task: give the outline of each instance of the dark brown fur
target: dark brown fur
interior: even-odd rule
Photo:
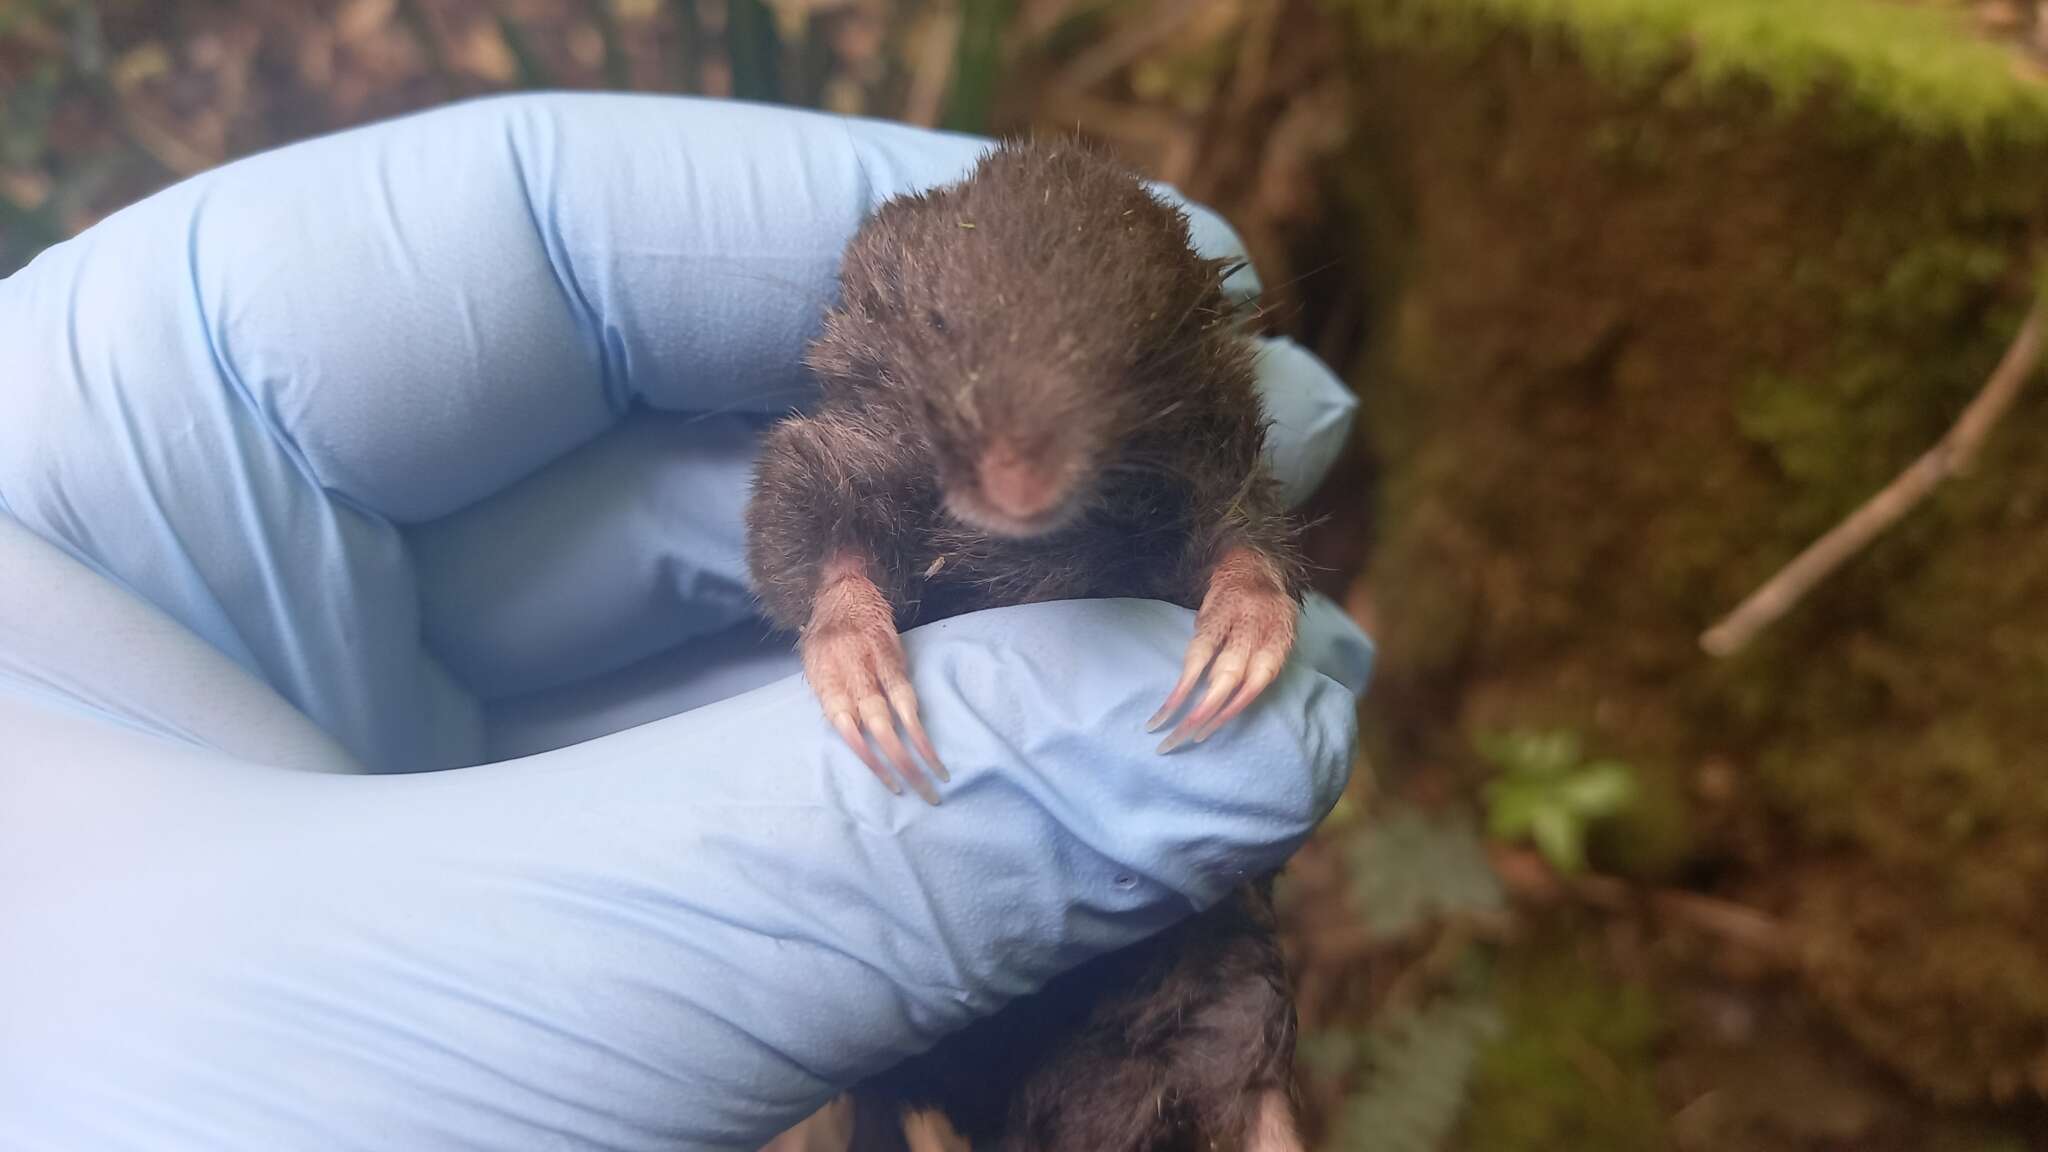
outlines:
[[[1081,965],[1029,996],[947,1038],[936,1047],[853,1089],[858,1117],[854,1152],[901,1147],[900,1118],[903,1108],[939,1110],[978,1152],[1234,1152],[1245,1147],[1262,1092],[1291,1090],[1296,1022],[1270,909],[1270,888],[1265,884],[1241,889],[1224,903],[1136,945]]]
[[[1265,430],[1249,350],[1221,287],[1225,267],[1193,253],[1185,217],[1104,156],[1071,141],[1003,145],[960,184],[884,204],[848,247],[840,298],[810,356],[824,391],[819,409],[780,424],[766,443],[749,520],[749,562],[769,616],[793,631],[809,622],[823,562],[847,550],[861,555],[903,628],[982,608],[1077,597],[1147,597],[1198,608],[1222,550],[1247,545],[1267,560],[1287,593],[1299,598],[1304,582],[1294,533],[1263,460]],[[855,1090],[861,1117],[854,1146],[901,1147],[892,1122],[900,1106],[937,1107],[977,1148],[1018,1152],[1156,1152],[1245,1148],[1261,1091],[1289,1091],[1295,1019],[1262,885],[1141,944],[1093,962]],[[1068,526],[1035,540],[987,536],[946,515],[946,489],[969,477],[992,432],[1074,477],[1086,505]]]
[[[775,623],[799,631],[808,619],[823,559],[850,545],[875,561],[871,573],[906,627],[981,608],[1081,597],[1146,597],[1197,608],[1218,552],[1231,544],[1252,544],[1276,563],[1291,593],[1305,584],[1294,533],[1262,457],[1266,431],[1247,344],[1220,286],[1224,267],[1192,252],[1185,218],[1112,161],[1070,142],[998,149],[964,183],[884,204],[851,242],[842,269],[842,300],[810,354],[824,397],[816,413],[780,424],[764,447],[749,534],[749,561],[765,606]],[[1076,455],[1097,475],[1083,519],[1048,538],[1008,541],[965,528],[943,513],[941,491],[971,469],[989,429],[1002,428],[1027,451]]]

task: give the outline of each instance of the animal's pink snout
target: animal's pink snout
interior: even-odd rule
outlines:
[[[1062,498],[1060,479],[1055,472],[1019,453],[1009,443],[997,442],[986,451],[979,464],[978,485],[982,499],[994,510],[1006,517],[1021,522],[1035,521],[1046,516],[1058,507]]]

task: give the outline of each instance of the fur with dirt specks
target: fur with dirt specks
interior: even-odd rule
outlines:
[[[1298,601],[1306,585],[1295,534],[1263,459],[1266,432],[1248,345],[1220,284],[1226,268],[1193,252],[1186,218],[1104,154],[1070,140],[1007,143],[988,154],[963,183],[884,203],[850,243],[841,272],[841,298],[809,355],[824,392],[819,408],[781,423],[767,438],[748,515],[750,568],[769,617],[799,632],[809,622],[822,568],[835,555],[861,556],[904,628],[977,609],[1075,597],[1146,597],[1198,608],[1218,558],[1238,546],[1268,558],[1286,593]],[[1158,936],[1082,967],[857,1089],[857,1148],[902,1147],[892,1119],[902,1105],[941,1110],[977,1148],[1013,1152],[1161,1152],[1245,1148],[1267,1091],[1290,1092],[1295,1023],[1265,886],[1252,886]],[[993,433],[1072,481],[1081,515],[1050,535],[1020,540],[981,534],[945,513],[943,493],[970,477]]]

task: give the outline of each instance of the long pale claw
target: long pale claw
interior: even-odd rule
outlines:
[[[1191,737],[1209,722],[1242,684],[1249,658],[1247,647],[1256,640],[1241,634],[1241,628],[1229,638],[1210,670],[1208,690],[1199,703],[1183,720],[1175,734],[1184,738]]]
[[[929,803],[937,806],[939,802],[935,791],[923,772],[918,768],[897,732],[895,718],[886,699],[878,693],[863,697],[860,707],[864,728],[880,746],[887,761],[903,779]]]
[[[828,717],[843,739],[884,786],[899,796],[902,791],[901,785],[879,762],[870,749],[864,735],[855,720],[851,708],[842,703],[837,706],[827,702]]]
[[[941,782],[951,782],[950,773],[938,756],[922,724],[915,691],[907,680],[900,680],[888,687],[888,695],[891,704],[910,736],[912,743]]]
[[[1245,710],[1276,680],[1292,649],[1296,634],[1297,607],[1273,577],[1271,566],[1250,550],[1236,549],[1219,564],[1196,620],[1196,634],[1189,647],[1181,679],[1166,703],[1148,724],[1147,731],[1154,731],[1183,705],[1205,670],[1208,678],[1207,691],[1157,749],[1162,755],[1190,743],[1201,743]]]
[[[1270,645],[1253,657],[1249,671],[1242,686],[1226,707],[1194,734],[1192,742],[1201,743],[1242,712],[1276,680],[1286,658],[1286,651]]]
[[[1181,677],[1167,700],[1148,722],[1146,731],[1155,732],[1181,707],[1215,655],[1217,646],[1213,639],[1198,631],[1186,653]]]
[[[893,794],[902,795],[903,785],[884,765],[876,756],[869,746],[864,733],[848,712],[841,712],[834,717],[834,724],[842,737],[876,778]]]

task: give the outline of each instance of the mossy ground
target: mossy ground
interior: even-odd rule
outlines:
[[[1960,1101],[2048,1093],[2048,704],[2048,476],[2032,434],[2048,417],[2048,388],[2022,399],[1967,477],[1953,482],[1734,661],[1701,655],[1699,632],[1940,437],[1998,359],[2032,298],[2048,187],[2048,101],[1997,50],[1968,39],[1942,12],[1865,0],[1450,0],[1338,0],[1360,34],[1361,147],[1349,177],[1384,295],[1367,413],[1382,475],[1373,584],[1384,651],[1378,721],[1409,755],[1460,757],[1475,730],[1566,726],[1649,773],[1658,821],[1636,826],[1629,863],[1670,876],[1710,869],[1812,942],[1806,985],[1853,1035],[1927,1093]],[[1699,803],[1695,786],[1705,766],[1733,766],[1733,812]]]
[[[1624,87],[1649,79],[1666,80],[1674,52],[1684,51],[1685,69],[1671,95],[1685,99],[1710,98],[1724,83],[1763,84],[1772,92],[1774,109],[1793,109],[1818,91],[1846,99],[1864,113],[1898,131],[1919,137],[1943,136],[1980,144],[2048,138],[2048,90],[2016,78],[2012,54],[1971,34],[1965,7],[1952,3],[1913,3],[1894,0],[1482,0],[1367,0],[1353,5],[1377,43],[1466,50],[1509,27],[1542,49],[1561,45],[1604,86]]]
[[[1507,956],[1495,978],[1504,1028],[1480,1056],[1474,1074],[1474,1098],[1481,1104],[1464,1119],[1458,1146],[1474,1152],[1660,1152],[1669,1145],[1664,1113],[1654,1076],[1655,1050],[1665,1025],[1654,993],[1640,981],[1615,978],[1573,932],[1551,929]]]

